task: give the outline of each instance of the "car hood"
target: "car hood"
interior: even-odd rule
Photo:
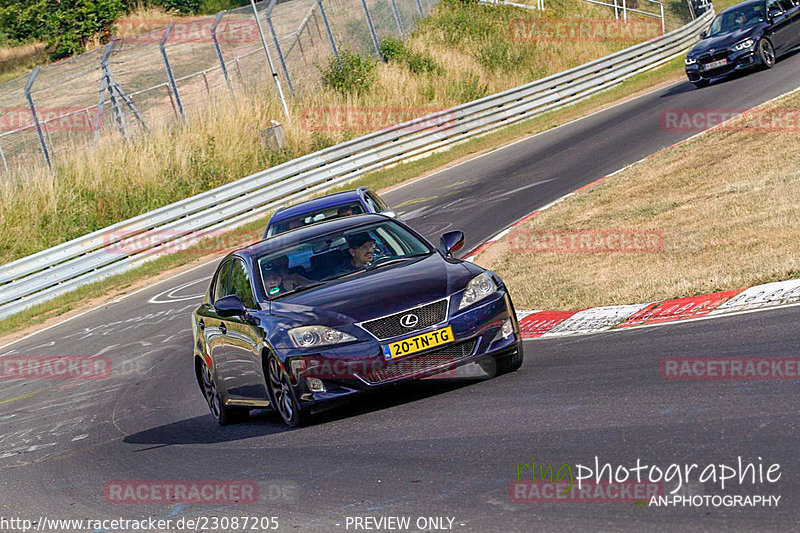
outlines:
[[[739,29],[701,40],[690,51],[689,56],[692,57],[702,54],[710,50],[723,50],[741,41],[754,36],[762,26],[760,23],[755,25]]]
[[[435,252],[430,256],[380,268],[372,272],[358,273],[313,289],[271,301],[271,313],[294,323],[335,325],[362,321],[394,313],[428,302],[443,298],[462,289],[475,274],[460,262],[446,260]]]

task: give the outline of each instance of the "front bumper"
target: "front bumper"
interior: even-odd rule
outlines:
[[[520,347],[522,339],[512,303],[507,293],[502,288],[483,301],[461,312],[452,311],[446,322],[405,335],[382,341],[362,341],[329,349],[325,353],[287,359],[286,365],[291,371],[296,392],[304,408],[314,411],[323,403],[328,404],[356,393],[394,383],[433,376],[450,377],[456,368],[474,362],[513,355]],[[448,326],[452,327],[455,341],[448,344],[413,354],[391,361],[386,361],[381,346],[385,344]],[[325,391],[312,391],[309,387],[309,378],[320,380],[324,385]],[[512,334],[504,338],[501,330],[504,322],[511,322],[513,329]]]
[[[735,52],[729,51],[726,56],[728,63],[724,66],[709,70],[702,69],[702,64],[707,61],[701,56],[697,63],[685,66],[685,71],[688,78],[691,82],[706,81],[714,81],[728,77],[739,71],[747,70],[759,66],[760,61],[754,48],[753,50],[744,50]]]

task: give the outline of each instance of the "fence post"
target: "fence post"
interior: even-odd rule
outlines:
[[[661,18],[661,22],[662,36],[665,32],[665,27],[664,8],[663,3],[659,2]]]
[[[216,32],[219,25],[226,11],[224,10],[218,13],[210,28],[211,37],[224,79],[230,92],[233,92],[233,88],[229,78],[227,69],[218,40]]]
[[[370,33],[377,56],[382,60],[383,60],[382,54],[381,54],[379,41],[374,27],[372,19],[367,6],[366,0],[361,0],[362,5],[365,15],[366,20]]]
[[[280,63],[290,91],[293,96],[295,92],[294,87],[290,77],[286,63],[271,19],[272,12],[278,0],[271,0],[271,1],[266,11],[266,19],[274,45],[276,49]]]
[[[396,2],[396,0],[390,0],[391,5],[393,13],[398,29],[401,39],[405,39],[405,34],[402,22]]]
[[[332,51],[337,61],[340,61],[338,52],[333,35],[322,0],[316,0],[319,7],[321,16],[326,30],[327,35],[331,45]]]
[[[256,21],[259,34],[268,62],[269,68],[279,96],[286,119],[290,122],[291,119],[282,88],[269,51],[268,46],[263,30],[255,2],[255,0],[250,0],[254,16]]]
[[[8,172],[8,166],[6,158],[3,149],[2,151],[2,146],[0,146],[0,157],[2,160],[5,171]]]
[[[614,7],[615,19],[619,20],[618,4],[618,0],[613,0]]]
[[[50,157],[42,130],[31,93],[31,88],[36,78],[41,70],[41,66],[37,66],[32,72],[24,88],[24,93],[30,109],[42,152],[48,167],[52,168]]]
[[[169,85],[174,97],[178,113],[181,119],[184,119],[184,111],[181,100],[165,48],[166,43],[174,27],[174,24],[169,24],[166,28],[159,44],[159,48],[161,53],[168,79]]]
[[[626,0],[622,0],[622,4],[623,20],[625,22],[627,22],[627,15]]]
[[[416,4],[419,12],[420,14],[420,18],[424,18],[426,16],[425,15],[421,2],[421,0],[416,0]]]

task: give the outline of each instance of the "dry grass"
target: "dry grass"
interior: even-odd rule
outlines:
[[[16,78],[29,71],[37,65],[47,62],[48,58],[45,43],[30,43],[17,46],[6,46],[0,47],[0,83]]]
[[[654,253],[516,253],[512,251],[511,235],[490,246],[476,262],[498,272],[510,286],[518,309],[579,309],[593,306],[636,303],[737,288],[800,276],[800,205],[800,141],[795,131],[757,131],[749,126],[736,131],[719,129],[686,143],[665,150],[644,161],[569,198],[521,225],[519,230],[550,230],[647,229],[663,234],[664,250]],[[783,110],[800,108],[800,94],[796,93],[759,109]]]
[[[425,20],[409,42],[409,47],[433,58],[442,69],[435,73],[413,73],[401,62],[378,65],[378,82],[368,94],[347,97],[326,88],[303,94],[291,102],[292,123],[286,124],[288,148],[281,153],[265,153],[256,134],[270,124],[270,119],[282,120],[282,113],[273,94],[262,91],[238,93],[235,100],[223,93],[192,116],[184,126],[157,124],[152,133],[121,143],[115,134],[103,138],[95,149],[78,144],[70,149],[59,148],[58,166],[53,173],[34,166],[0,185],[0,264],[9,261],[245,176],[251,173],[364,133],[356,130],[315,131],[301,118],[312,108],[405,108],[418,115],[497,92],[568,68],[633,44],[628,42],[513,43],[508,36],[510,20],[530,15],[515,9],[452,5],[440,7],[433,16]],[[608,12],[582,3],[578,7],[573,0],[556,0],[549,5],[548,16],[556,18],[590,17],[608,18]],[[153,11],[130,16],[159,18],[161,14]],[[388,125],[373,122],[367,131]]]

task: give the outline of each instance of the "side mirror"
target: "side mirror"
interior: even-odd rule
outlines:
[[[706,38],[708,33],[705,29],[702,33],[701,31],[700,38],[701,40]]]
[[[213,305],[217,314],[222,317],[227,317],[244,316],[246,313],[246,307],[239,297],[235,295],[231,295],[218,299]]]
[[[450,256],[455,252],[462,248],[464,244],[464,234],[460,231],[451,231],[441,235],[440,240],[442,247],[447,255]]]
[[[391,218],[397,218],[397,216],[396,212],[390,210],[388,211],[383,211],[381,214]]]

